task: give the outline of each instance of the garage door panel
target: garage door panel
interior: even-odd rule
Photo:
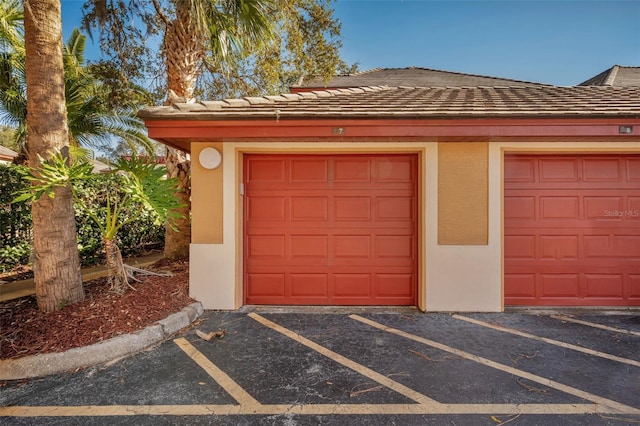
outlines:
[[[260,258],[266,261],[283,260],[286,255],[285,250],[286,244],[284,235],[252,235],[247,237],[247,248],[249,255],[255,258]]]
[[[628,181],[633,183],[640,182],[640,158],[627,158],[625,162],[627,177]]]
[[[372,256],[371,243],[372,236],[368,235],[335,235],[333,239],[334,243],[334,255],[337,259],[344,258],[352,259],[353,258],[370,260]]]
[[[546,159],[542,159],[538,160],[539,176],[538,182],[564,182],[574,182],[578,179],[579,173],[579,164],[577,159],[571,158],[560,159],[558,158],[550,158]]]
[[[413,274],[391,274],[385,273],[385,274],[376,274],[378,296],[389,298],[412,298],[414,290],[414,278]]]
[[[594,158],[592,159],[586,158],[582,160],[583,168],[583,180],[586,182],[611,182],[620,183],[624,182],[624,172],[622,159],[616,158]]]
[[[377,169],[377,173],[375,176],[377,182],[382,183],[392,183],[396,182],[405,183],[413,183],[415,180],[415,169],[413,161],[406,161],[406,159],[399,157],[394,158],[390,157],[380,157],[373,161]]]
[[[264,196],[260,197],[253,197],[247,204],[248,218],[253,221],[260,220],[282,221],[286,219],[286,198],[279,196]]]
[[[249,159],[247,163],[248,172],[244,183],[252,183],[255,181],[265,184],[271,184],[276,183],[281,184],[285,182],[286,178],[286,161],[283,159],[268,159],[263,158],[259,159]]]
[[[640,274],[629,274],[627,277],[629,292],[629,298],[633,298],[640,299]]]
[[[542,252],[540,258],[542,259],[559,261],[568,260],[577,260],[579,256],[579,236],[575,235],[541,235],[540,238]]]
[[[329,181],[329,165],[327,159],[317,158],[304,158],[302,159],[291,159],[290,172],[290,183],[318,183],[325,183]]]
[[[632,196],[627,198],[627,211],[624,216],[627,219],[633,221],[640,221],[640,196]]]
[[[375,203],[376,220],[381,221],[404,221],[410,223],[414,221],[413,210],[414,196],[407,196],[377,197]]]
[[[379,261],[385,258],[398,258],[410,261],[414,258],[414,238],[410,235],[377,235],[375,238],[376,256]]]
[[[585,298],[612,298],[619,299],[624,297],[623,275],[619,274],[584,274],[585,288]]]
[[[416,183],[416,157],[407,155],[346,155],[326,156],[289,155],[284,158],[284,183],[272,184],[273,176],[280,176],[280,172],[271,174],[261,170],[257,175],[246,169],[245,176],[254,175],[252,185],[246,184],[245,213],[245,302],[256,304],[316,304],[413,305],[417,294]],[[277,207],[277,214],[256,212],[257,207],[268,208]],[[251,159],[272,156],[250,155],[244,166],[251,167]],[[257,176],[267,176],[267,181],[260,181]],[[268,162],[258,163],[262,168]]]
[[[328,204],[328,197],[324,197],[318,196],[314,197],[304,196],[291,196],[290,200],[291,210],[291,221],[327,221],[329,217]]]
[[[334,172],[334,182],[338,184],[343,183],[370,183],[372,178],[371,169],[371,161],[367,159],[349,158],[347,159],[338,159],[335,161]]]
[[[531,301],[535,300],[536,279],[535,274],[529,273],[524,273],[520,274],[516,273],[505,273],[505,297],[511,299],[527,299]]]
[[[336,273],[334,276],[334,289],[333,296],[336,298],[351,298],[356,297],[366,299],[370,299],[372,296],[372,278],[370,273]]]
[[[289,256],[290,259],[296,262],[304,261],[309,262],[326,262],[328,258],[328,237],[325,235],[290,235]]]
[[[283,297],[285,294],[285,273],[261,273],[259,274],[248,274],[248,293],[254,296]]]
[[[316,297],[325,299],[329,296],[328,285],[328,274],[324,273],[319,273],[315,274],[309,273],[294,273],[289,274],[290,284],[290,297]]]
[[[615,214],[615,212],[623,210],[624,206],[624,197],[620,196],[584,196],[585,213],[586,219],[592,220],[609,221],[620,221],[621,217]]]
[[[516,260],[534,260],[536,257],[536,237],[532,235],[509,235],[504,237],[505,258]]]
[[[540,276],[540,281],[541,285],[537,289],[539,292],[538,296],[542,298],[575,297],[575,295],[579,293],[580,285],[580,277],[578,273],[558,274],[542,273]]]
[[[505,214],[505,219],[515,220],[534,220],[536,217],[536,198],[532,196],[509,196],[505,190],[504,208]]]
[[[337,221],[347,221],[370,222],[372,218],[371,213],[371,197],[353,196],[338,196],[333,198],[334,208],[334,219]]]
[[[640,175],[640,155],[506,155],[505,160],[504,204],[504,291],[506,304],[536,305],[610,305],[614,306],[640,305],[636,278],[640,273],[640,221],[635,215],[635,209],[640,214],[640,190],[637,179]]]
[[[589,259],[596,260],[600,258],[609,259],[623,259],[636,260],[640,261],[640,235],[587,235],[584,237],[585,245],[585,257]]]
[[[534,159],[520,158],[512,158],[505,162],[504,169],[504,178],[505,182],[509,183],[513,186],[518,183],[530,183],[535,182],[536,172],[535,174],[536,163]]]
[[[540,220],[556,220],[560,219],[571,220],[576,220],[580,219],[580,201],[579,197],[567,196],[544,196],[539,198],[540,206]]]

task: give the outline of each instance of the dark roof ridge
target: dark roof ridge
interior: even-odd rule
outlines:
[[[515,82],[524,83],[536,84],[546,86],[554,86],[549,84],[548,84],[510,78],[493,76],[455,71],[449,71],[443,70],[424,67],[412,66],[402,68],[384,68],[387,69],[415,69],[435,72],[439,72],[451,74],[467,76],[474,77],[479,77],[492,79],[499,80],[507,80]],[[476,86],[468,86],[471,87],[478,87]]]
[[[640,86],[640,66],[625,66],[616,64],[610,67],[596,75],[578,84],[578,86]]]
[[[618,73],[618,71],[620,67],[618,65],[614,65],[610,70],[610,72],[606,79],[604,83],[605,86],[612,86]]]
[[[546,86],[554,86],[551,84],[534,82],[530,81],[501,77],[478,74],[466,73],[465,72],[451,71],[417,66],[400,67],[378,67],[353,73],[342,74],[338,74],[332,77],[349,77],[360,76],[380,71],[406,70],[411,69],[450,74],[461,76],[483,78],[498,80],[506,80],[514,82]],[[306,77],[317,78],[317,76],[301,76],[297,84],[291,87],[296,87],[303,86]]]
[[[352,74],[350,73],[345,74],[341,74],[341,75],[346,76],[351,76],[362,75],[378,71],[385,69],[386,68],[381,67],[377,67],[371,69],[359,71]]]

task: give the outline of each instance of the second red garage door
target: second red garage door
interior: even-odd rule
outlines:
[[[509,155],[505,158],[504,177],[504,279],[505,305],[640,306],[640,155]]]
[[[252,304],[347,305],[415,305],[417,289],[417,201],[416,197],[417,159],[415,155],[245,155],[244,166],[245,197],[244,201],[245,233],[245,303]]]

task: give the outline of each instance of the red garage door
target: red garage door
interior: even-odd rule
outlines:
[[[509,155],[505,157],[504,178],[504,229],[505,305],[640,306],[640,155],[536,155]]]
[[[417,161],[415,155],[246,155],[244,164],[245,200],[245,302],[250,304],[349,305],[415,305],[417,289],[416,264],[416,176]]]

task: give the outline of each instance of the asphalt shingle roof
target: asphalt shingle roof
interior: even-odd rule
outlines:
[[[471,118],[486,117],[507,118],[616,117],[640,117],[640,87],[583,86],[573,87],[540,86],[530,87],[402,87],[377,86],[346,89],[340,89],[274,96],[254,97],[146,108],[138,114],[145,120],[216,120],[257,119],[303,119],[358,118],[368,119],[385,118]]]

